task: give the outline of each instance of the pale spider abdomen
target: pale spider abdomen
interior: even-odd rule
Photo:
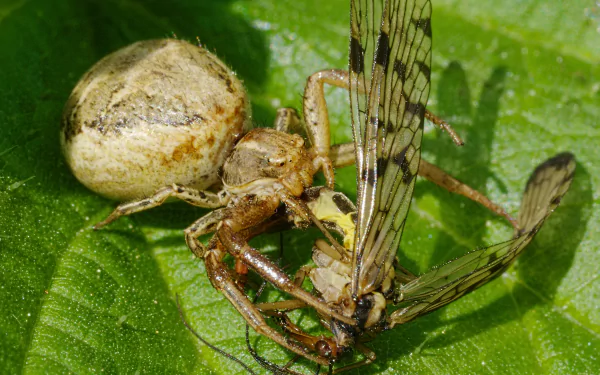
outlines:
[[[249,101],[244,88],[233,72],[216,57],[204,49],[181,40],[165,39],[138,42],[108,55],[92,67],[77,84],[64,108],[61,136],[61,142],[67,162],[77,178],[90,189],[104,196],[119,200],[130,200],[150,195],[161,187],[176,183],[199,189],[205,189],[219,182],[218,172],[237,140],[251,126]]]

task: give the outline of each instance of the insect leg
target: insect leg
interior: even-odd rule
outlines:
[[[338,374],[343,372],[361,367],[373,363],[376,359],[376,353],[361,343],[355,343],[355,348],[362,353],[365,357],[365,359],[355,363],[339,368],[335,369],[332,374]]]
[[[136,201],[121,204],[104,220],[94,225],[95,230],[99,229],[121,217],[156,207],[163,204],[167,198],[174,197],[196,206],[207,208],[217,208],[226,205],[228,201],[228,197],[206,191],[201,191],[178,184],[164,187],[158,190],[153,196]]]
[[[280,204],[279,196],[269,196],[261,198],[254,196],[246,196],[245,200],[240,200],[235,206],[230,208],[228,217],[222,220],[216,232],[216,236],[231,255],[255,271],[265,280],[273,284],[276,288],[293,296],[305,302],[322,314],[352,325],[356,324],[354,320],[336,312],[316,297],[297,286],[277,265],[255,249],[250,246],[247,241],[250,235],[246,232],[255,226],[260,224],[273,215]]]
[[[276,318],[276,321],[283,331],[305,346],[318,354],[322,358],[335,358],[339,356],[338,347],[334,339],[321,335],[317,336],[307,333],[291,321],[285,312],[278,311],[270,314]],[[365,356],[365,359],[347,366],[339,368],[331,373],[336,374],[352,369],[367,365],[375,361],[376,355],[372,350],[357,341],[354,347]]]
[[[275,315],[275,319],[282,330],[309,349],[318,354],[320,358],[335,358],[339,355],[337,346],[334,339],[324,336],[315,336],[305,332],[291,321],[287,314],[283,313],[279,313]]]
[[[282,192],[279,195],[281,201],[285,203],[289,210],[306,222],[312,222],[325,236],[330,242],[335,250],[337,250],[341,257],[348,258],[345,250],[329,232],[322,222],[314,214],[307,206],[304,201],[298,199],[289,194]]]

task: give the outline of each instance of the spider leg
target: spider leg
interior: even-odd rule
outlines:
[[[509,221],[515,230],[519,230],[519,226],[516,219],[511,216],[500,206],[493,202],[483,194],[453,177],[438,167],[422,159],[419,166],[419,175],[434,183],[450,192],[464,196],[482,205],[496,214],[503,217]]]
[[[337,144],[332,146],[330,150],[330,157],[332,161],[334,168],[339,168],[354,165],[356,161],[355,158],[355,151],[354,142],[349,142],[351,143]]]
[[[275,317],[277,323],[281,328],[285,332],[306,347],[319,354],[320,357],[330,350],[337,351],[337,346],[334,339],[323,336],[315,336],[305,332],[291,321],[285,312],[287,312],[307,307],[305,302],[296,299],[265,303],[255,304],[255,307],[264,313],[265,315]],[[334,370],[332,374],[335,374],[367,365],[375,361],[376,357],[376,353],[364,345],[360,342],[356,342],[354,347],[366,357],[363,360]],[[310,272],[313,267],[304,266],[295,274],[294,283],[299,286]]]
[[[315,168],[322,168],[327,182],[327,186],[334,189],[334,180],[333,163],[329,157],[330,145],[330,128],[329,117],[324,92],[324,83],[337,86],[344,80],[347,88],[349,81],[347,72],[342,70],[324,70],[313,74],[309,77],[306,84],[304,93],[303,108],[304,119],[309,139],[316,154],[315,163]]]
[[[290,300],[284,300],[280,301],[272,302],[259,303],[254,306],[259,310],[267,315],[272,316],[277,315],[277,312],[287,312],[306,307],[308,305],[304,302],[296,299]]]
[[[336,312],[323,302],[303,289],[295,285],[293,281],[275,264],[255,249],[249,246],[245,239],[237,235],[225,220],[217,231],[218,237],[230,254],[239,259],[249,267],[254,270],[265,280],[271,283],[278,289],[293,296],[294,297],[303,301],[322,314],[352,325],[357,324],[353,319]]]
[[[307,136],[306,131],[305,125],[300,118],[296,109],[292,108],[278,108],[276,116],[273,126],[276,130],[286,133],[295,134],[299,134],[303,136]]]
[[[453,141],[457,146],[463,146],[464,142],[452,127],[452,126],[439,117],[427,110],[425,112],[425,118],[430,121],[435,125],[437,125],[442,131],[446,131]]]
[[[296,285],[277,265],[247,243],[248,235],[242,232],[247,229],[259,224],[273,215],[279,204],[279,197],[275,196],[258,197],[254,196],[246,196],[245,201],[239,201],[235,206],[230,208],[230,214],[226,219],[222,220],[216,232],[216,236],[230,254],[256,272],[265,280],[273,284],[276,288],[305,302],[320,313],[352,325],[357,324],[354,320],[336,312],[316,297]]]
[[[207,248],[197,239],[201,236],[216,231],[218,224],[227,214],[228,210],[227,207],[210,212],[197,220],[184,230],[186,242],[190,250],[199,258],[203,258]]]
[[[290,311],[306,307],[307,305],[305,302],[297,299],[290,300],[286,300],[273,302],[258,303],[254,305],[260,310],[267,315],[276,315],[275,311],[284,311],[282,312]],[[312,267],[307,266],[303,266],[296,272],[293,283],[298,287],[301,286],[307,275]]]
[[[320,359],[329,357],[336,358],[340,355],[339,349],[334,339],[326,336],[317,336],[307,333],[291,321],[285,312],[273,312],[272,314],[276,319],[277,323],[283,331],[308,348],[319,354]],[[360,342],[355,342],[354,347],[366,357],[362,360],[336,369],[331,373],[336,374],[367,365],[375,361],[376,357],[376,353],[364,345]]]
[[[252,303],[245,294],[236,284],[226,266],[222,261],[225,251],[221,248],[222,244],[215,238],[212,242],[204,258],[205,260],[207,274],[214,288],[220,291],[240,313],[246,321],[256,332],[267,337],[293,352],[319,364],[328,365],[328,361],[324,359],[308,353],[305,348],[291,341],[278,331],[268,326],[261,313]]]
[[[216,231],[219,223],[224,219],[231,216],[231,208],[222,208],[210,212],[197,220],[191,225],[187,227],[184,231],[186,242],[190,250],[199,258],[203,258],[207,248],[199,241],[199,237],[206,234],[212,233]],[[281,224],[282,217],[272,217],[251,228],[248,232],[249,238],[253,237],[258,234],[266,232]],[[238,261],[236,264],[236,273],[242,275],[247,273],[247,268],[243,263]]]
[[[419,175],[446,189],[451,192],[462,195],[481,204],[493,212],[507,219],[515,229],[519,229],[517,223],[502,207],[494,203],[481,193],[454,178],[439,168],[421,159],[419,167]],[[348,90],[350,80],[347,70],[325,70],[316,73],[309,77],[307,84],[307,89],[312,82],[318,82],[320,90],[313,90],[312,95],[317,96],[313,101],[318,109],[318,120],[325,124],[324,128],[329,128],[329,121],[325,118],[327,114],[323,90],[323,83]],[[347,143],[328,147],[330,160],[335,168],[351,165],[355,163],[354,143]],[[431,112],[426,110],[425,117],[430,121],[448,133],[456,145],[461,146],[465,144],[450,125]],[[305,118],[308,125],[310,121],[305,112]],[[365,87],[359,87],[360,91],[365,92]],[[305,103],[307,98],[305,93]]]
[[[195,206],[206,208],[217,208],[226,205],[228,201],[228,197],[221,194],[217,194],[207,191],[201,191],[178,184],[173,185],[164,187],[158,190],[155,194],[150,197],[135,201],[121,204],[104,220],[94,225],[95,230],[99,229],[114,221],[120,217],[153,208],[162,205],[168,197],[175,197]]]
[[[331,69],[317,72],[313,74],[308,78],[304,97],[304,112],[305,120],[309,128],[312,123],[315,127],[319,126],[318,133],[319,140],[327,141],[327,144],[316,144],[322,150],[329,149],[330,145],[330,139],[328,113],[322,85],[326,84],[348,90],[350,79],[348,71],[339,69]],[[425,114],[425,118],[444,131],[446,131],[456,145],[459,146],[465,145],[463,141],[450,124],[445,121],[426,109]],[[359,92],[365,93],[366,89],[362,84],[363,80],[359,80]],[[371,86],[370,81],[365,82],[367,89]]]
[[[326,179],[326,183],[329,188],[334,189],[334,158],[331,154],[330,127],[328,111],[324,91],[325,84],[342,88],[348,90],[350,81],[348,72],[344,70],[333,69],[316,72],[307,79],[303,99],[303,110],[306,134],[312,146],[312,150],[315,154],[314,165],[315,170],[322,169]],[[274,125],[277,130],[288,132],[294,130],[301,129],[302,124],[295,110],[288,108],[282,108],[278,112]],[[450,125],[429,111],[426,111],[426,118],[447,132],[458,146],[465,144]],[[354,159],[354,154],[352,148],[352,164]]]
[[[461,195],[478,203],[496,214],[503,217],[508,220],[515,229],[518,229],[517,221],[511,216],[499,205],[493,202],[483,194],[453,177],[438,167],[428,162],[421,158],[418,172],[419,176],[423,177],[441,187],[453,193]],[[351,165],[355,162],[354,143],[346,143],[332,146],[330,154],[334,168],[338,168]]]

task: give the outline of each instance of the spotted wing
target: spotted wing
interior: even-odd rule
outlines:
[[[472,252],[435,269],[400,287],[400,298],[405,301],[415,301],[412,305],[394,312],[391,317],[394,324],[401,324],[432,311],[453,301],[484,284],[500,274],[507,268],[531,241],[549,215],[553,212],[568,189],[573,178],[575,167],[575,160],[571,153],[561,153],[538,166],[528,181],[523,198],[519,218],[521,229],[512,240]]]
[[[355,298],[376,289],[388,276],[398,247],[410,204],[419,164],[424,114],[429,92],[431,57],[431,3],[427,0],[383,0],[376,6],[373,2],[352,0],[350,56],[351,84],[351,103],[359,105],[352,108],[355,144],[358,169],[358,217],[353,258],[352,293]],[[363,42],[372,44],[376,39],[370,79],[365,78],[364,58],[368,53]],[[360,11],[363,3],[370,3],[368,10],[381,10],[381,20],[376,29],[363,26],[375,24],[371,15]],[[368,88],[361,98],[360,84]]]
[[[384,2],[380,0],[351,0],[351,30],[349,52],[350,96],[354,142],[355,140],[356,164],[359,172],[361,171],[365,141],[366,116],[369,97],[367,93],[371,86],[371,76],[373,72],[375,51],[377,42],[377,37],[381,24]],[[360,178],[357,183],[361,184]]]

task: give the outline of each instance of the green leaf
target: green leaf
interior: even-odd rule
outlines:
[[[300,107],[305,78],[321,68],[346,68],[349,6],[347,1],[235,0],[180,0],[167,2],[131,0],[1,0],[0,5],[0,285],[0,367],[7,373],[243,373],[242,369],[201,344],[181,325],[174,297],[179,293],[188,321],[210,342],[236,355],[262,373],[245,348],[243,319],[210,284],[201,262],[190,256],[181,229],[206,212],[180,204],[172,204],[122,219],[102,231],[92,232],[90,226],[105,217],[115,205],[85,189],[70,173],[60,153],[58,134],[61,109],[78,78],[95,62],[108,53],[137,40],[172,36],[192,40],[197,36],[238,72],[250,90],[256,124],[271,124],[278,106]],[[467,373],[544,374],[596,373],[600,367],[600,206],[600,168],[597,144],[600,138],[600,10],[589,1],[516,1],[434,0],[434,60],[430,108],[453,124],[468,143],[460,149],[453,146],[446,135],[428,126],[423,144],[424,156],[516,213],[524,184],[535,165],[560,151],[572,151],[579,160],[572,190],[516,265],[503,276],[448,307],[377,337],[369,346],[377,353],[377,361],[355,373],[463,374]],[[399,255],[403,265],[418,273],[478,246],[498,242],[510,236],[509,226],[477,205],[420,180]],[[284,255],[291,272],[309,261],[314,231],[284,233]],[[327,89],[335,142],[348,141],[351,136],[346,92]],[[292,355],[251,332],[260,354],[282,364]],[[338,188],[354,197],[355,186],[352,167],[337,172]],[[277,236],[270,235],[254,244],[271,254],[278,248]],[[315,366],[302,361],[298,368],[308,374]]]

